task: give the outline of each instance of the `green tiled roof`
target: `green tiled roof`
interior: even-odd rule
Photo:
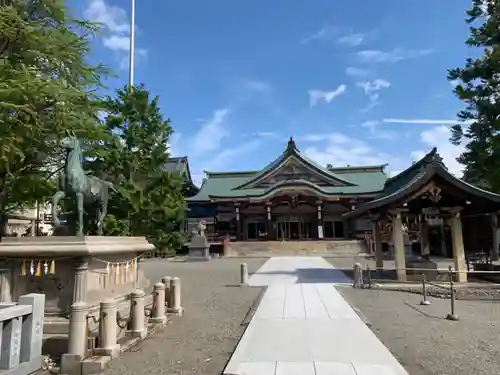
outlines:
[[[290,145],[291,139],[286,151],[275,160],[260,171],[220,172],[206,172],[207,177],[203,182],[198,194],[188,199],[190,201],[209,201],[214,198],[260,197],[275,189],[287,186],[303,186],[325,195],[356,195],[375,194],[383,190],[387,176],[384,172],[385,165],[371,166],[360,166],[331,168],[327,169],[300,154],[294,144]],[[281,181],[272,186],[263,188],[246,188],[246,186],[271,172],[292,154],[302,160],[313,169],[327,178],[338,183],[330,186],[318,186],[302,179]]]
[[[360,206],[354,211],[342,215],[347,218],[357,217],[362,215],[371,210],[376,209],[401,200],[431,181],[433,177],[437,175],[462,190],[472,195],[482,197],[496,203],[500,203],[500,195],[481,189],[466,182],[452,175],[447,169],[438,153],[436,147],[420,160],[399,174],[387,180],[383,190],[375,199]]]

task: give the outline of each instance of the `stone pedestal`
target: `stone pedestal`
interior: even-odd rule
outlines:
[[[191,239],[189,246],[189,259],[194,260],[207,261],[211,259],[209,252],[209,245],[205,236],[197,234],[194,234]]]
[[[142,276],[138,263],[134,263],[133,272],[128,272],[135,277],[123,277],[117,280],[112,277],[109,265],[121,262],[125,264],[146,252],[152,251],[154,247],[144,237],[98,236],[70,237],[56,236],[38,237],[6,237],[0,243],[0,254],[9,260],[0,262],[0,285],[2,289],[1,297],[4,301],[17,299],[22,295],[29,293],[45,293],[45,326],[53,333],[63,333],[68,331],[67,313],[71,312],[70,306],[74,304],[85,303],[92,307],[107,298],[129,293],[135,289],[137,278]]]

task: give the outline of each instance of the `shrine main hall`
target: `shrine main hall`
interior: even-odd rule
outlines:
[[[367,233],[373,241],[377,262],[381,261],[385,243],[393,247],[397,268],[405,268],[405,254],[410,246],[417,247],[422,255],[436,255],[454,258],[457,270],[464,270],[466,252],[487,251],[494,259],[498,259],[498,213],[500,209],[500,195],[476,187],[454,176],[447,169],[435,148],[422,158],[397,175],[389,178],[385,172],[385,165],[332,167],[318,164],[301,153],[291,137],[283,153],[262,169],[257,171],[216,172],[206,171],[206,176],[197,194],[188,198],[188,217],[191,221],[204,219],[207,224],[207,234],[216,240],[229,236],[232,241],[284,241],[352,239],[366,239]],[[458,279],[466,279],[466,275],[458,275]]]

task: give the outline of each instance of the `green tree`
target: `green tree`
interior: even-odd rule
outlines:
[[[90,66],[87,61],[90,39],[97,30],[96,25],[75,19],[69,16],[63,0],[12,0],[0,2],[0,221],[4,222],[10,211],[50,195],[53,187],[50,177],[60,160],[57,143],[67,130],[72,130],[78,135],[93,139],[99,139],[100,130],[96,126],[97,102],[94,91],[100,86],[100,75],[106,72],[101,66]]]
[[[470,26],[470,35],[466,42],[467,45],[481,52],[479,58],[467,57],[464,67],[449,70],[448,79],[453,82],[457,82],[454,92],[465,104],[465,108],[458,113],[458,117],[462,124],[458,124],[452,127],[452,135],[451,140],[455,145],[464,144],[465,152],[457,159],[465,168],[463,178],[472,183],[495,191],[500,192],[500,137],[500,63],[500,1],[473,0],[471,9],[467,11],[467,17],[466,21]]]
[[[172,133],[170,121],[163,118],[158,105],[158,98],[150,99],[150,93],[141,86],[130,89],[128,87],[117,91],[116,97],[110,97],[105,101],[106,117],[105,122],[108,139],[100,144],[95,150],[88,167],[98,176],[114,182],[118,194],[114,194],[110,201],[105,227],[106,234],[123,235],[135,235],[146,236],[160,250],[177,250],[182,240],[178,229],[183,220],[185,209],[185,202],[183,196],[183,180],[179,174],[164,171],[168,158],[168,140]]]

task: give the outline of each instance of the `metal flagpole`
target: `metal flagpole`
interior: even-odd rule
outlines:
[[[130,28],[130,37],[129,60],[129,82],[128,80],[129,89],[131,89],[134,83],[134,63],[135,41],[135,0],[131,0],[131,5]]]

